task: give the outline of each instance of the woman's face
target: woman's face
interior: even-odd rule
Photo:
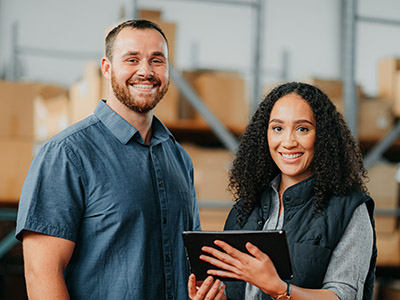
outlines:
[[[310,176],[312,172],[309,167],[314,156],[314,147],[316,132],[316,122],[311,108],[308,103],[297,94],[292,93],[284,96],[275,103],[271,111],[267,134],[269,149],[272,158],[282,173],[281,181],[287,187],[297,183]]]

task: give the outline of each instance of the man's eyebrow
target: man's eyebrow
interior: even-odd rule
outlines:
[[[138,51],[130,51],[126,53],[122,56],[124,57],[131,56],[139,55],[141,53]]]
[[[153,54],[153,56],[160,56],[164,58],[166,58],[164,53],[160,51],[155,51]]]
[[[130,51],[126,53],[122,56],[124,57],[140,55],[142,53],[138,51]],[[161,51],[156,51],[152,53],[152,56],[163,57],[165,59],[166,59],[165,54]]]

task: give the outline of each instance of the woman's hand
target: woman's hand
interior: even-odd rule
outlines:
[[[218,279],[213,283],[214,280],[212,276],[208,276],[204,282],[199,281],[196,282],[196,278],[194,274],[191,274],[189,278],[188,284],[189,298],[193,300],[200,300],[204,299],[211,300],[211,299],[218,300],[226,300],[226,297],[224,293],[225,285]]]
[[[223,270],[209,270],[207,274],[216,276],[233,278],[247,282],[259,288],[269,295],[274,297],[285,292],[287,285],[279,276],[274,265],[269,256],[264,253],[251,243],[247,243],[246,247],[251,255],[242,252],[232,247],[228,244],[217,239],[214,243],[226,252],[222,252],[212,247],[203,247],[202,250],[207,253],[213,256],[201,255],[200,258],[205,261]]]

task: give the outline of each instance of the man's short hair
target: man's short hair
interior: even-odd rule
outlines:
[[[160,27],[156,24],[150,21],[146,20],[129,20],[122,23],[115,27],[110,31],[106,37],[105,42],[105,54],[107,58],[111,61],[112,60],[113,52],[113,47],[115,40],[117,36],[121,30],[127,27],[129,27],[133,29],[152,29],[156,30],[162,35],[166,42],[168,48],[168,41],[164,33]]]

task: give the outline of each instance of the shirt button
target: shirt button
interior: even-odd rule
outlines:
[[[163,187],[163,182],[161,180],[159,183],[159,187]]]
[[[173,296],[170,294],[168,294],[168,299],[173,299]]]
[[[289,196],[285,196],[285,201],[290,201],[291,199],[291,197]]]
[[[171,260],[169,255],[166,255],[166,261],[169,262],[171,261],[169,260]]]
[[[261,226],[262,225],[262,221],[260,220],[256,223]]]

